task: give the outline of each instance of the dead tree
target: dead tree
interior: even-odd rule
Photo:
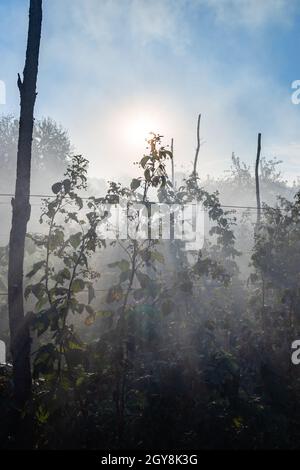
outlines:
[[[260,223],[261,219],[261,203],[260,196],[259,175],[259,168],[261,149],[261,133],[258,134],[257,152],[255,170],[256,193],[257,214],[257,227]]]
[[[15,196],[12,200],[12,224],[9,243],[8,292],[8,301],[10,334],[13,369],[14,395],[18,406],[22,407],[30,397],[31,391],[30,344],[30,337],[29,328],[24,316],[23,285],[23,269],[25,242],[28,221],[30,217],[30,189],[31,167],[32,139],[34,120],[34,109],[36,98],[36,90],[41,32],[42,16],[42,0],[30,0],[28,36],[25,65],[23,73],[23,81],[18,74],[18,86],[20,94],[20,110],[19,133],[17,156],[17,168]]]
[[[193,175],[196,176],[197,174],[197,167],[198,159],[200,148],[201,143],[200,142],[200,128],[201,118],[201,114],[198,115],[197,128],[197,146],[195,155],[194,164]]]

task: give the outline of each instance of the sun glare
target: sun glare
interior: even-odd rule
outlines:
[[[127,122],[124,129],[124,136],[129,145],[135,147],[139,147],[145,144],[145,140],[149,137],[149,133],[154,132],[158,132],[160,124],[156,118],[152,115],[146,113],[142,114],[133,115]]]
[[[108,115],[105,124],[105,137],[109,139],[109,143],[110,149],[115,149],[115,152],[119,155],[123,162],[136,162],[145,153],[148,146],[147,142],[151,133],[159,134],[164,137],[164,143],[168,146],[173,135],[175,126],[172,113],[168,108],[165,103],[161,103],[152,99],[150,103],[144,99],[137,103],[133,99],[130,103],[128,101]]]
[[[164,108],[158,105],[148,105],[145,103],[134,103],[130,104],[126,103],[126,105],[120,108],[117,113],[112,115],[109,124],[109,128],[114,129],[118,128],[119,143],[130,151],[135,153],[144,151],[146,145],[146,141],[149,137],[149,133],[159,133],[163,135],[167,132],[170,119]]]

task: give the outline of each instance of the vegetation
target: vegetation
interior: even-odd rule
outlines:
[[[181,178],[174,174],[173,139],[170,149],[163,145],[162,135],[150,134],[146,153],[138,164],[139,173],[128,185],[111,181],[104,196],[92,197],[87,176],[88,162],[82,155],[73,155],[67,134],[52,120],[34,121],[42,16],[42,0],[30,0],[28,40],[23,78],[18,77],[21,109],[19,122],[9,115],[0,119],[0,163],[7,171],[0,184],[4,191],[11,191],[15,169],[13,156],[18,155],[15,197],[11,199],[12,219],[10,241],[0,245],[0,339],[9,345],[6,362],[0,365],[0,449],[181,449],[297,449],[300,436],[299,371],[291,362],[292,344],[300,333],[299,308],[300,191],[296,184],[291,188],[282,180],[277,160],[260,159],[261,137],[259,133],[255,179],[247,165],[233,154],[231,171],[227,178],[202,180],[199,176],[200,133],[201,113],[197,125],[197,147],[192,171]],[[31,213],[31,162],[39,178],[59,172],[59,181],[53,183],[51,196],[43,197],[38,220]],[[178,235],[195,226],[195,217],[182,222],[182,208],[189,205],[205,213],[203,244],[199,246]],[[154,204],[158,207],[173,206],[169,218],[169,236],[164,236],[164,219],[157,223],[158,236],[153,236],[149,221]],[[200,235],[203,227],[196,226],[195,232]],[[233,204],[238,195],[240,206]],[[33,228],[27,225],[30,219],[34,222]]]
[[[192,173],[177,190],[173,187],[166,170],[167,162],[174,155],[162,145],[161,136],[153,135],[149,141],[148,151],[138,164],[142,175],[133,179],[128,187],[111,182],[104,198],[87,197],[87,160],[80,156],[72,157],[64,177],[52,186],[53,197],[43,200],[39,233],[28,234],[26,250],[26,319],[31,329],[32,394],[23,411],[23,418],[31,429],[30,442],[14,430],[12,417],[15,407],[10,379],[12,371],[9,363],[1,368],[1,447],[6,448],[25,446],[43,449],[78,448],[281,448],[297,446],[300,418],[300,411],[296,400],[299,384],[297,368],[290,363],[291,343],[297,337],[299,325],[297,314],[299,299],[297,250],[299,242],[299,195],[293,202],[281,197],[276,208],[264,206],[261,225],[255,235],[249,278],[240,273],[240,251],[235,248],[236,219],[234,213],[222,210],[217,193],[209,193],[200,186],[198,177]],[[209,234],[201,250],[188,252],[183,240],[103,239],[101,227],[112,218],[108,203],[112,206],[125,198],[128,204],[139,201],[148,208],[151,201],[185,204],[196,200],[202,203],[209,216]],[[7,249],[1,248],[1,287],[5,289]],[[2,318],[8,314],[5,299],[1,297]],[[1,337],[8,340],[4,320],[1,320]]]

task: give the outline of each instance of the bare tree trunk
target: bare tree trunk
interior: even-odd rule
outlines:
[[[258,172],[259,170],[259,166],[261,150],[261,133],[259,133],[258,136],[257,153],[255,171],[256,191],[257,214],[257,227],[260,223],[261,219],[261,204],[260,195],[259,176]]]
[[[24,318],[23,289],[23,268],[25,241],[28,221],[30,217],[30,187],[32,140],[34,117],[34,108],[36,97],[36,89],[41,32],[42,16],[42,0],[30,0],[29,23],[26,58],[22,81],[19,74],[18,79],[18,86],[20,94],[20,116],[17,161],[17,171],[15,193],[15,197],[12,201],[12,224],[9,245],[8,292],[9,321],[13,364],[13,377],[15,398],[18,406],[22,407],[30,397],[31,391],[30,346],[30,338],[29,329]]]
[[[201,114],[198,115],[197,128],[197,145],[195,157],[194,162],[194,166],[193,175],[196,176],[197,174],[197,165],[200,148],[200,130]]]

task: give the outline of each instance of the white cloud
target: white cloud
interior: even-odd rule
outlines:
[[[47,7],[51,16],[56,23],[56,27],[63,27],[65,33],[72,24],[80,37],[84,37],[93,41],[98,45],[109,44],[117,39],[125,41],[132,37],[138,45],[145,45],[152,41],[164,42],[179,49],[189,42],[189,37],[187,24],[181,20],[184,15],[184,9],[187,3],[194,1],[192,0],[102,0],[63,0],[53,0]],[[123,34],[123,38],[118,35]]]
[[[171,0],[154,0],[150,1],[144,0],[131,0],[131,26],[133,34],[135,34],[137,39],[141,40],[144,44],[152,40],[165,42],[172,46],[178,51],[182,51],[190,42],[189,32],[186,22],[183,21],[184,11],[186,4],[186,0],[180,0],[175,2]]]
[[[206,142],[201,152],[201,168],[204,173],[219,173],[229,166],[232,150],[252,164],[255,153],[257,131],[263,131],[264,147],[270,157],[282,143],[297,142],[300,123],[300,108],[291,106],[290,91],[264,70],[263,64],[254,62],[255,54],[249,54],[249,60],[235,62],[233,73],[222,74],[227,57],[214,56],[214,48],[207,47],[213,35],[203,33],[202,12],[205,22],[207,9],[214,14],[216,31],[223,24],[232,29],[237,25],[249,28],[262,28],[275,22],[285,25],[291,20],[295,5],[295,0],[79,0],[53,0],[45,3],[44,23],[37,109],[59,121],[68,128],[77,149],[91,159],[92,173],[112,177],[114,173],[130,173],[135,170],[131,164],[140,157],[119,136],[114,116],[123,110],[124,118],[128,119],[127,109],[133,112],[141,106],[146,110],[153,106],[162,118],[161,132],[165,134],[169,143],[170,137],[175,137],[176,155],[179,170],[182,163],[189,168],[194,155],[195,141],[195,126],[198,112],[203,112],[202,135]],[[284,166],[296,162],[289,147],[286,154],[281,149],[278,156],[287,155]],[[164,47],[147,47],[154,43]],[[238,41],[239,36],[232,34],[232,39]]]
[[[270,23],[275,23],[288,24],[292,21],[297,5],[297,0],[194,0],[196,4],[205,6],[213,10],[217,21],[223,23],[233,26],[241,25],[246,27],[255,28],[265,26]]]

